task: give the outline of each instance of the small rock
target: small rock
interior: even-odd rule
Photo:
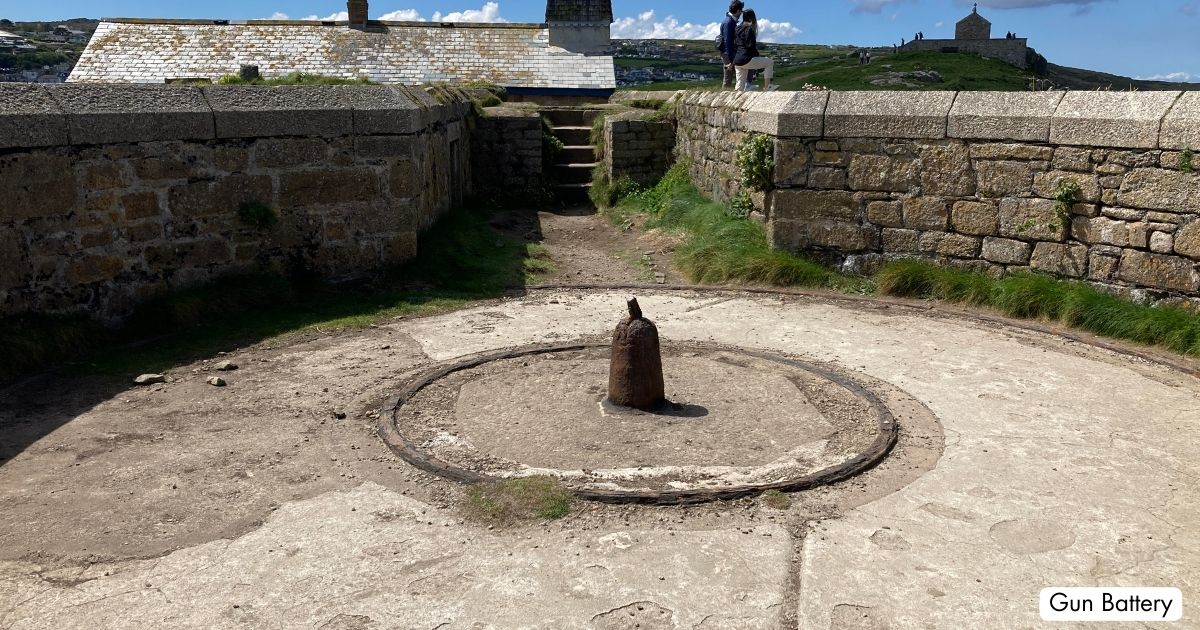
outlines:
[[[379,348],[382,350],[390,350],[392,346],[388,345],[384,345]]]
[[[655,273],[655,280],[657,284],[666,284],[666,278],[665,274],[661,273]]]
[[[159,374],[143,374],[134,379],[134,383],[137,385],[143,386],[161,383],[165,383],[166,379],[165,375]]]
[[[215,366],[215,369],[219,371],[233,371],[238,369],[238,365],[230,361],[222,361]]]
[[[333,414],[334,417],[339,420],[344,420],[347,416],[348,415],[344,412],[340,411],[334,411]]]
[[[222,377],[215,377],[208,378],[206,382],[210,385],[216,387],[224,387],[228,384]]]

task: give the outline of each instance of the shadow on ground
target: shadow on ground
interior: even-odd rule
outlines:
[[[166,372],[172,368],[275,337],[364,327],[389,318],[434,314],[458,308],[469,302],[522,293],[527,284],[537,284],[541,231],[536,210],[455,209],[419,238],[418,256],[402,266],[351,284],[330,285],[300,273],[291,276],[251,275],[224,278],[208,286],[171,295],[142,306],[120,329],[106,329],[84,318],[29,318],[0,321],[0,424],[0,467],[37,441],[97,405],[127,390],[138,374]],[[50,381],[61,392],[65,378],[73,394],[67,399],[50,395]]]

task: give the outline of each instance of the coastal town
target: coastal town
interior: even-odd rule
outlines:
[[[6,19],[0,19],[0,82],[18,82],[52,84],[65,82],[91,36],[97,22],[92,20],[74,20],[66,24],[50,22],[35,22],[15,23]]]

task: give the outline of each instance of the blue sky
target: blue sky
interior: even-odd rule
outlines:
[[[994,36],[1014,30],[1053,63],[1137,77],[1200,81],[1200,0],[980,0],[980,12],[993,22]],[[750,0],[749,4],[765,20],[767,33],[777,41],[825,44],[884,45],[922,30],[927,38],[952,37],[954,23],[970,11],[969,0]],[[65,0],[44,4],[18,0],[0,0],[0,16],[15,20],[51,20],[69,17],[180,17],[242,19],[277,17],[328,17],[346,8],[340,0],[214,0],[183,2],[171,0]],[[630,0],[613,0],[617,20],[613,37],[668,37],[706,38],[724,12],[724,1],[664,0],[646,4]],[[543,18],[545,0],[371,0],[372,18],[411,19],[536,22]]]

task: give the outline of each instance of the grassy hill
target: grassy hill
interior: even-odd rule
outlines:
[[[784,89],[795,90],[809,84],[836,90],[906,90],[1027,91],[1035,78],[1049,80],[1056,88],[1078,90],[1104,89],[1123,90],[1200,90],[1200,85],[1138,80],[1105,73],[1048,64],[1046,72],[1040,75],[1002,62],[967,53],[917,52],[894,52],[890,47],[872,49],[873,63],[866,66],[858,65],[857,48],[843,46],[791,45],[763,45],[763,53],[777,61],[776,79]],[[628,87],[635,90],[702,89],[719,87],[720,66],[715,63],[718,57],[710,42],[684,42],[673,40],[653,40],[653,42],[619,42],[618,68],[653,68],[686,72],[708,72],[714,79],[705,81],[664,81]],[[649,58],[632,56],[648,49],[654,54]]]

